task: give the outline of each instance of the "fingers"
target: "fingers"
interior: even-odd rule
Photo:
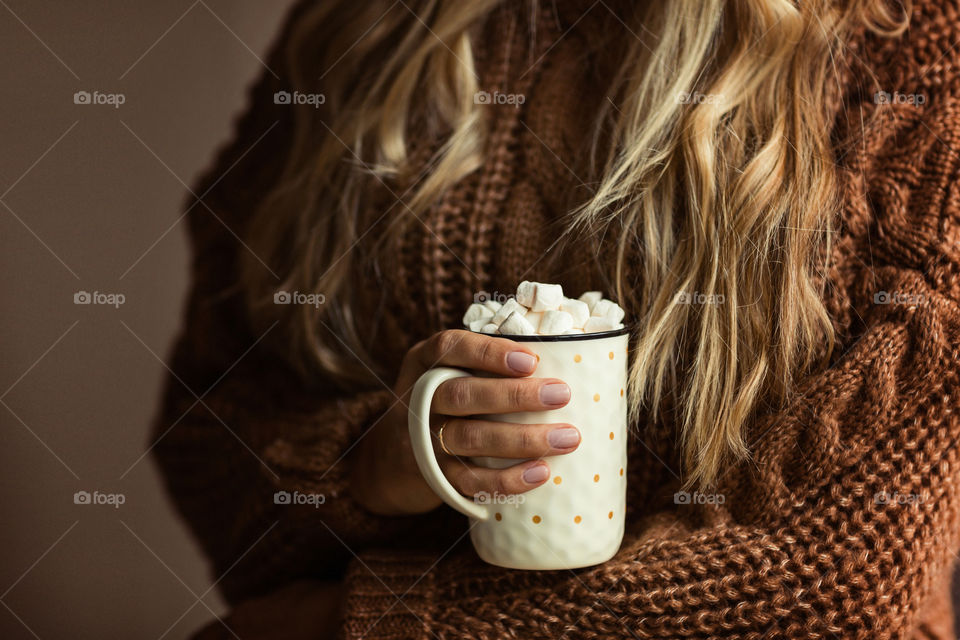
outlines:
[[[549,466],[544,461],[532,461],[521,463],[505,469],[492,469],[481,467],[460,461],[452,457],[448,457],[440,464],[443,472],[454,487],[463,495],[474,496],[480,493],[507,495],[523,493],[543,484],[550,476]]]
[[[581,439],[580,433],[574,426],[567,424],[520,424],[471,419],[455,419],[447,420],[443,429],[443,445],[449,452],[458,456],[488,456],[504,458],[536,458],[569,453],[577,448]]]
[[[508,495],[523,493],[543,484],[550,476],[549,466],[542,460],[531,460],[503,469],[484,468],[467,462],[463,457],[476,456],[491,456],[505,458],[536,458],[548,455],[563,455],[576,449],[581,439],[579,431],[570,424],[520,424],[456,418],[446,422],[443,430],[444,446],[454,455],[441,457],[440,466],[446,477],[459,492],[467,496],[474,496],[480,493]]]
[[[441,365],[485,371],[505,376],[524,376],[532,374],[536,369],[538,362],[537,356],[526,347],[509,339],[497,338],[465,330],[447,330],[438,333],[417,346],[418,358],[422,367],[429,368]]]
[[[560,408],[569,402],[571,394],[570,387],[561,380],[553,378],[535,378],[517,379],[462,377],[446,381],[438,387],[433,399],[431,411],[435,413],[457,416],[524,411],[540,411]]]

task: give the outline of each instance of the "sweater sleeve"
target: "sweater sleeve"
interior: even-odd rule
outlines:
[[[154,425],[151,448],[174,502],[212,561],[218,583],[230,602],[256,595],[300,577],[327,578],[341,575],[349,559],[372,543],[403,545],[405,535],[437,514],[406,518],[378,517],[366,511],[352,499],[348,479],[352,445],[399,399],[385,387],[345,394],[319,385],[308,386],[265,348],[270,331],[255,330],[246,321],[236,282],[238,255],[250,249],[242,242],[244,223],[276,176],[292,135],[291,108],[274,104],[273,94],[288,87],[280,45],[298,14],[310,2],[297,2],[259,79],[250,91],[248,106],[236,123],[234,135],[192,192],[203,200],[189,199],[187,218],[192,251],[191,284],[184,322],[171,359],[160,411]]]
[[[905,638],[920,620],[925,600],[954,559],[960,528],[960,469],[957,444],[960,433],[960,196],[951,134],[945,133],[931,143],[939,157],[931,164],[915,163],[903,182],[924,181],[915,199],[884,183],[869,195],[875,208],[870,252],[849,243],[845,294],[863,323],[828,369],[805,379],[787,408],[759,418],[751,428],[753,460],[732,469],[717,488],[725,504],[672,506],[629,525],[619,554],[603,565],[579,571],[517,572],[486,565],[470,550],[450,554],[436,565],[436,554],[397,559],[395,555],[370,553],[350,567],[344,638],[661,638]],[[867,211],[866,202],[852,203],[855,210]]]
[[[342,573],[348,559],[371,544],[382,544],[406,532],[417,518],[380,517],[368,512],[351,498],[348,478],[350,449],[395,399],[389,391],[373,391],[342,395],[309,392],[297,384],[297,379],[252,351],[238,360],[221,380],[193,386],[196,374],[180,373],[198,365],[192,343],[203,338],[189,327],[179,343],[165,393],[161,416],[156,423],[154,452],[176,505],[192,528],[211,561],[225,595],[232,601],[266,592],[293,579],[304,577],[334,577]]]

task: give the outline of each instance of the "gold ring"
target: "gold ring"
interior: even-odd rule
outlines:
[[[452,456],[455,455],[447,449],[444,443],[443,438],[443,430],[448,422],[444,420],[444,422],[438,430],[437,435],[441,448],[445,453]]]

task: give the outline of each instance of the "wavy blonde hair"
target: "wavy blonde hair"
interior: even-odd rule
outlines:
[[[668,399],[676,406],[687,486],[710,486],[730,460],[747,457],[746,426],[764,402],[773,405],[786,399],[797,376],[826,361],[833,348],[834,331],[821,297],[832,224],[839,210],[831,135],[833,115],[829,103],[835,58],[849,32],[863,23],[878,33],[895,34],[904,28],[909,11],[895,12],[881,0],[700,0],[646,3],[634,18],[656,39],[653,47],[637,41],[628,49],[609,88],[619,105],[598,115],[595,154],[601,180],[594,195],[569,213],[567,236],[598,238],[616,224],[617,255],[609,275],[636,325],[628,395],[634,418],[647,406],[655,417]],[[267,259],[284,276],[279,284],[249,255],[241,274],[252,317],[264,325],[281,319],[289,350],[302,365],[360,385],[368,383],[377,367],[356,327],[350,282],[354,269],[361,203],[372,172],[382,179],[411,179],[416,168],[407,155],[407,136],[413,120],[445,138],[397,216],[398,225],[433,206],[443,192],[483,164],[487,132],[478,106],[471,33],[503,0],[423,0],[411,9],[335,0],[318,4],[301,16],[286,46],[292,89],[316,92],[319,68],[331,122],[319,122],[311,108],[297,110],[296,134],[281,178],[263,201],[246,234],[254,253]],[[270,305],[274,290],[324,291],[328,305]],[[682,293],[714,304],[677,304]],[[336,332],[337,341],[321,340],[321,323]]]

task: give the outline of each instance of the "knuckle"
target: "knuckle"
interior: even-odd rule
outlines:
[[[511,482],[508,473],[505,471],[501,471],[494,474],[492,481],[492,488],[494,492],[506,495],[506,494],[517,493],[512,487],[514,483]]]
[[[522,408],[528,405],[531,394],[531,386],[525,381],[514,381],[510,394],[510,401],[512,406],[518,408]]]
[[[457,441],[461,448],[468,452],[474,452],[482,450],[486,437],[485,431],[479,423],[475,421],[464,421],[457,424]]]
[[[536,430],[530,427],[525,427],[518,430],[517,435],[517,443],[520,450],[524,452],[530,452],[535,450],[538,448],[539,442],[538,434]]]
[[[454,330],[445,330],[435,334],[432,340],[433,343],[432,354],[436,360],[441,359],[454,349],[460,339]]]
[[[454,407],[464,407],[469,406],[472,396],[471,386],[466,379],[460,378],[449,381],[443,385],[446,389],[447,402]]]
[[[493,361],[495,357],[494,343],[493,339],[482,339],[479,344],[477,355],[479,362],[485,365],[496,365],[497,363]]]

